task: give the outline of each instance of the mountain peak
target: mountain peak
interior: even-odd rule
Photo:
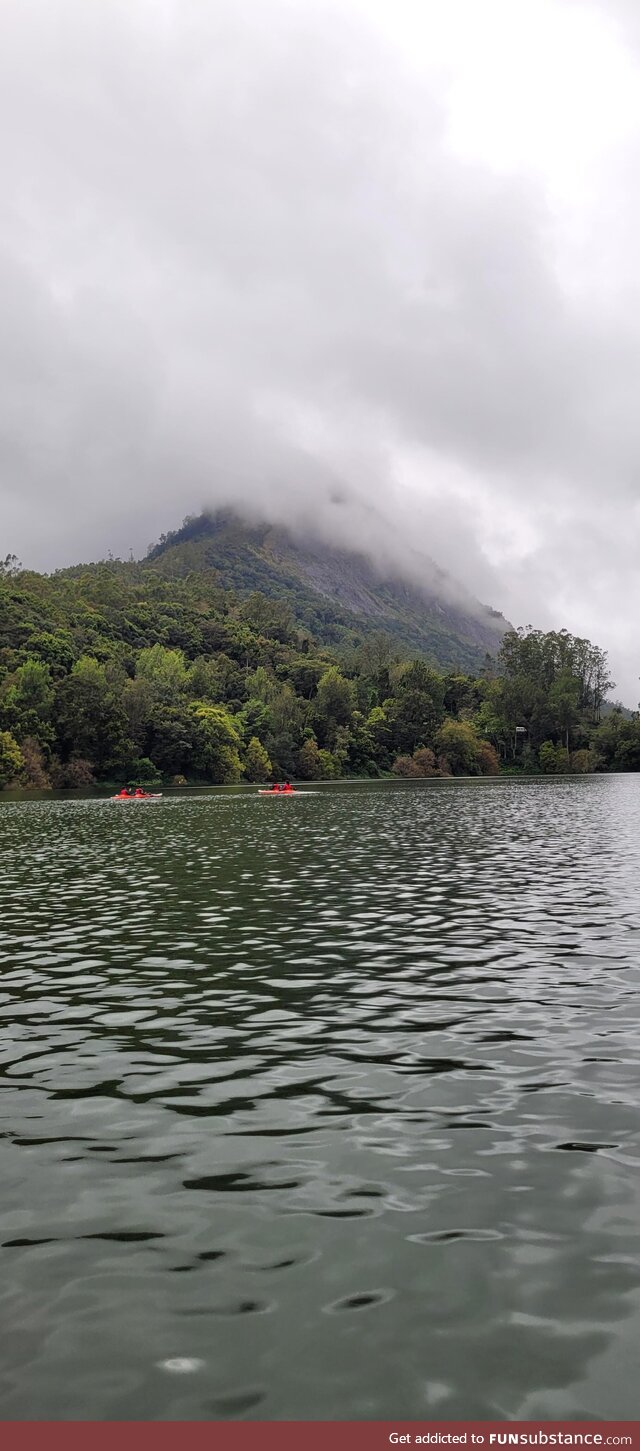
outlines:
[[[311,527],[286,527],[258,517],[244,518],[231,507],[186,518],[180,529],[166,534],[148,551],[147,562],[166,576],[181,576],[205,570],[216,572],[222,585],[242,595],[256,592],[288,602],[299,622],[317,638],[333,645],[343,639],[354,642],[373,628],[387,632],[401,647],[444,668],[474,669],[481,664],[487,652],[496,653],[508,624],[500,613],[482,604],[427,557],[415,553],[404,563],[391,549],[385,558],[363,546],[362,551],[329,542]]]

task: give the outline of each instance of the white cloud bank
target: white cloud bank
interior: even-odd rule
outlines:
[[[5,0],[0,18],[0,548],[43,568],[145,544],[201,506],[238,497],[293,521],[306,510],[357,539],[374,509],[408,549],[422,548],[510,619],[584,632],[609,650],[620,692],[629,704],[637,700],[640,512],[640,316],[636,259],[640,250],[640,20],[626,0],[590,5],[578,0],[407,0],[244,0],[239,5],[160,0]],[[345,512],[329,502],[338,483],[352,502]]]

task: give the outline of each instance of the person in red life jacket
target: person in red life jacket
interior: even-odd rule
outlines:
[[[280,793],[282,789],[279,783],[274,783],[271,789],[275,793]]]
[[[128,798],[130,793],[126,787],[123,787],[118,794],[119,797]]]
[[[140,798],[140,797],[144,798],[148,794],[144,792],[142,788],[138,787],[135,791],[135,797]]]
[[[282,789],[286,793],[292,793],[293,789],[290,783],[286,781]]]

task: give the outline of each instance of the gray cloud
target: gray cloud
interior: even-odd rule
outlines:
[[[640,128],[629,125],[579,204],[553,193],[539,168],[462,155],[451,143],[448,77],[434,65],[413,63],[356,3],[250,0],[233,7],[174,0],[5,2],[0,21],[0,480],[3,542],[27,563],[44,568],[131,547],[137,552],[186,513],[233,498],[294,523],[312,516],[320,529],[413,559],[422,550],[511,618],[587,632],[609,649],[625,698],[635,702],[638,667],[630,624],[640,603],[637,575],[640,327],[634,275],[639,225],[637,162]],[[620,0],[608,9],[634,61],[634,9]],[[555,0],[558,16],[606,14],[573,0]],[[345,490],[346,506],[331,503],[337,486]]]

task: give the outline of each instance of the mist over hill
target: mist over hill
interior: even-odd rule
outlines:
[[[415,553],[403,568],[400,558],[394,558],[392,539],[386,558],[337,546],[329,543],[310,527],[292,531],[259,519],[249,520],[228,509],[185,519],[181,528],[166,535],[149,550],[146,561],[165,576],[178,578],[203,571],[215,571],[221,585],[242,594],[259,593],[288,603],[298,623],[308,629],[315,638],[327,644],[350,643],[375,629],[385,631],[408,653],[424,656],[441,667],[475,668],[488,653],[495,654],[509,625],[502,615],[481,603],[427,557]]]

